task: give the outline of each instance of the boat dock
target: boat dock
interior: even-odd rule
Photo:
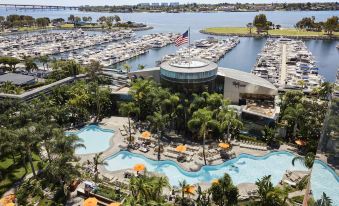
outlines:
[[[196,41],[191,45],[190,44],[190,48],[186,47],[183,47],[178,50],[175,54],[171,54],[164,56],[161,60],[156,63],[159,64],[162,62],[170,60],[176,60],[194,58],[198,58],[205,59],[210,61],[217,62],[228,52],[234,48],[240,41],[241,40],[237,37],[232,37],[220,40],[213,38],[204,39]]]
[[[313,55],[309,52],[304,42],[299,40],[294,40],[282,38],[280,39],[268,39],[260,54],[258,55],[256,64],[251,73],[268,80],[280,90],[297,89],[301,89],[305,92],[313,91],[312,89],[319,86],[325,79],[319,74]]]
[[[59,56],[58,58],[72,60],[74,60],[79,63],[85,65],[90,64],[91,60],[95,60],[100,62],[104,67],[108,67],[146,53],[153,48],[161,48],[167,45],[174,43],[175,39],[177,38],[178,34],[172,33],[159,33],[153,34],[145,35],[139,38],[133,38],[128,40],[124,40],[117,42],[113,42],[98,46],[70,52],[64,54]],[[115,71],[118,72],[118,70]]]
[[[130,30],[126,30],[111,32],[107,33],[103,32],[99,34],[90,34],[83,31],[81,29],[77,30],[63,32],[51,32],[20,35],[14,35],[4,36],[0,37],[0,56],[10,56],[22,59],[26,56],[36,57],[46,55],[55,55],[66,52],[69,52],[94,46],[130,38],[134,36],[134,32]]]

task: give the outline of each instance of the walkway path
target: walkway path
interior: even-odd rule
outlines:
[[[286,69],[287,71],[286,65],[286,61],[287,57],[286,50],[287,45],[285,44],[283,44],[282,47],[282,58],[281,56],[282,60],[281,64],[280,79],[280,85],[285,85],[286,75]]]

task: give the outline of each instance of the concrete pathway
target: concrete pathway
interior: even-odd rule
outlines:
[[[287,54],[286,49],[287,45],[285,44],[283,44],[282,47],[282,60],[281,64],[280,77],[280,85],[285,85],[286,77],[286,72],[287,68],[286,64]]]

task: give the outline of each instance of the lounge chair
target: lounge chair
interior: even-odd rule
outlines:
[[[296,186],[296,183],[288,180],[289,179],[286,179],[282,182],[284,182],[291,186]]]

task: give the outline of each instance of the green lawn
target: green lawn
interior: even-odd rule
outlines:
[[[86,25],[82,26],[78,26],[78,28],[101,28],[101,26],[99,25]],[[59,28],[69,29],[74,28],[74,24],[64,24],[59,26],[61,27]]]
[[[323,32],[315,32],[302,30],[302,31],[292,28],[287,28],[289,29],[281,28],[283,29],[275,30],[269,30],[268,34],[272,35],[281,36],[324,36],[327,35]],[[218,34],[249,34],[249,29],[245,27],[215,27],[211,28],[207,28],[202,31]],[[333,34],[338,37],[339,37],[339,32],[334,32]],[[256,33],[256,29],[254,28],[253,27],[252,32],[254,34]]]
[[[30,27],[20,27],[19,26],[18,31],[33,31],[43,29],[54,28],[51,26],[43,27],[39,27],[34,26]]]
[[[0,158],[0,170],[2,175],[0,183],[0,195],[1,195],[5,192],[16,182],[22,178],[25,174],[25,168],[20,165],[16,164],[13,164],[13,161],[11,157]],[[34,154],[33,157],[33,163],[36,170],[37,172],[37,165],[39,161],[40,160],[38,156]],[[27,163],[28,174],[31,173],[31,168],[28,162]],[[18,160],[19,158],[20,157],[15,158]]]
[[[61,27],[59,28],[74,28],[74,24],[63,24],[59,26]]]

